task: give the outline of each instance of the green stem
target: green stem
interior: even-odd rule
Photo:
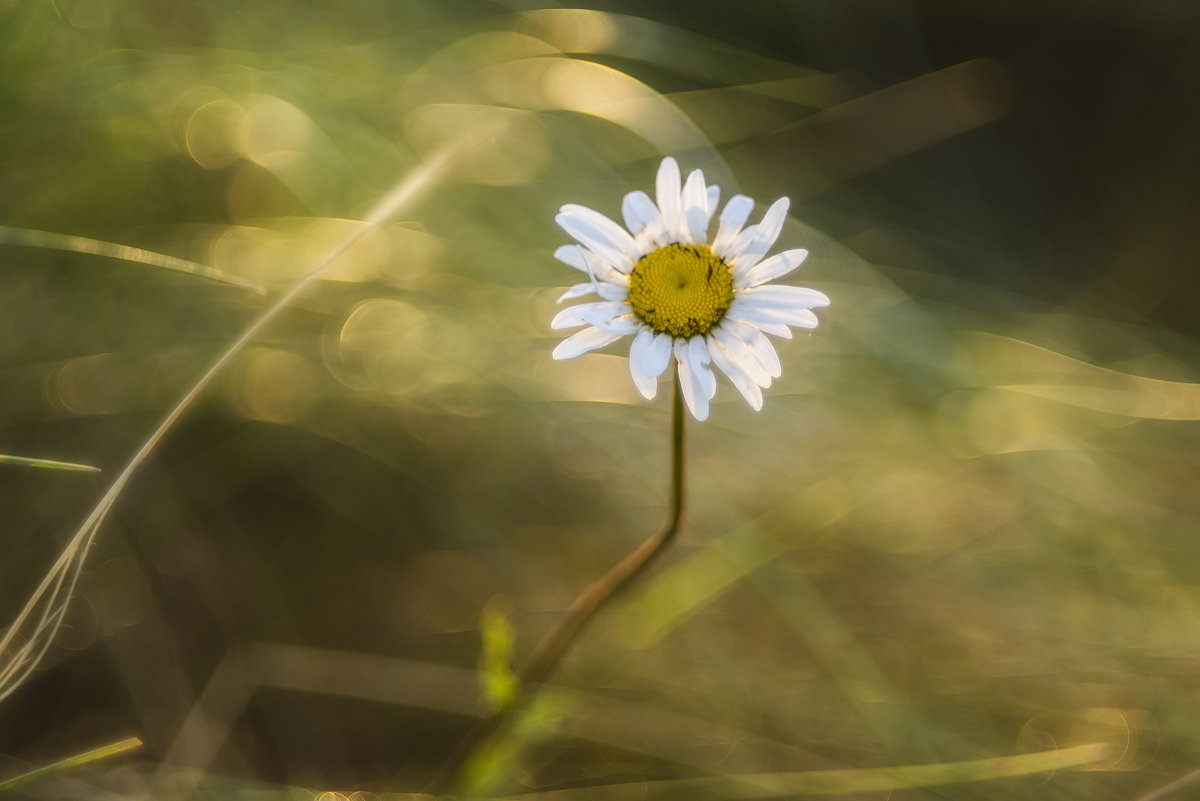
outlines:
[[[681,527],[684,505],[684,415],[682,395],[677,372],[673,379],[671,490],[668,516],[662,527],[579,595],[556,625],[535,648],[518,675],[519,683],[517,698],[512,703],[479,722],[466,736],[434,782],[430,791],[437,794],[454,787],[461,769],[482,742],[505,726],[527,703],[558,666],[599,611],[626,592],[676,538]]]
[[[683,505],[684,466],[683,462],[684,436],[682,397],[676,377],[674,385],[672,417],[672,457],[671,504],[667,520],[657,532],[642,543],[603,576],[587,587],[568,609],[556,627],[541,642],[528,659],[519,676],[523,688],[530,689],[546,680],[597,613],[624,592],[674,540],[681,526]]]

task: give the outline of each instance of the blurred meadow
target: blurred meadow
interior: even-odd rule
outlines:
[[[688,424],[686,530],[648,578],[598,620],[511,733],[475,760],[466,794],[533,801],[835,797],[863,799],[1125,799],[1197,796],[1168,786],[1200,767],[1200,492],[1200,321],[1195,312],[1200,201],[1200,10],[1190,3],[761,0],[542,8],[522,0],[356,0],[347,3],[0,0],[0,455],[0,575],[0,628],[41,597],[0,657],[0,780],[130,736],[143,746],[12,788],[14,799],[383,799],[424,791],[497,688],[582,589],[660,525],[667,500],[669,396],[643,402],[628,375],[628,340],[570,362],[553,362],[555,297],[578,276],[550,255],[569,239],[552,221],[562,203],[584,203],[618,219],[622,194],[650,187],[663,154],[756,201],[793,200],[779,247],[808,247],[810,260],[788,280],[830,295],[817,330],[778,345],[784,372],[755,414],[722,377],[710,420]],[[143,456],[138,450],[224,352],[253,333]]]

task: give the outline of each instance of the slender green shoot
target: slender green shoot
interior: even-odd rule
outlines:
[[[968,783],[1049,773],[1061,770],[1094,769],[1112,760],[1114,743],[1095,742],[1076,746],[1024,754],[964,761],[863,769],[845,769],[736,775],[636,782],[636,787],[629,783],[589,786],[585,794],[590,801],[617,801],[634,797],[650,801],[685,798],[715,801],[871,793]],[[505,801],[562,801],[579,797],[580,790],[571,788],[508,797]]]
[[[139,738],[131,737],[75,755],[6,780],[0,780],[0,794],[25,784],[86,764],[111,757],[139,747],[143,744]]]
[[[0,454],[0,464],[12,464],[50,469],[84,472],[100,472],[100,468],[91,465],[47,459]]]
[[[494,597],[484,608],[480,623],[482,646],[478,666],[483,697],[489,711],[494,713],[512,704],[516,699],[519,689],[518,677],[511,667],[515,648],[515,634],[504,602]]]

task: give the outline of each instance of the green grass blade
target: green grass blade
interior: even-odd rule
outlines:
[[[78,766],[110,757],[141,746],[143,742],[138,738],[132,737],[78,754],[9,779],[0,782],[0,793],[10,790],[16,787]]]
[[[71,471],[94,472],[100,472],[100,468],[90,465],[46,459],[0,454],[0,464],[15,464],[43,468]]]
[[[262,285],[203,264],[129,246],[77,236],[0,225],[0,244],[25,246],[96,255],[154,266],[196,275],[227,284],[248,289],[265,296],[267,289]]]
[[[506,801],[557,801],[581,797],[594,801],[617,801],[634,797],[649,801],[685,798],[712,801],[879,792],[967,783],[1050,773],[1060,770],[1092,768],[1111,761],[1115,748],[1111,742],[1098,742],[1088,744],[1025,754],[965,761],[880,768],[827,770],[739,775],[639,782],[635,793],[629,783],[593,786],[582,789],[555,790],[509,797]]]

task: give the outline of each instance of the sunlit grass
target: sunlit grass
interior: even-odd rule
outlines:
[[[864,770],[844,770],[723,776],[712,778],[673,780],[658,782],[639,782],[636,788],[618,785],[588,788],[588,798],[625,799],[634,788],[647,799],[688,797],[722,799],[774,798],[796,795],[809,796],[843,795],[961,784],[1050,772],[1095,765],[1111,758],[1112,744],[1100,742],[1063,748],[1045,752],[964,762],[905,766]],[[579,794],[574,790],[537,793],[511,797],[523,801],[536,799],[575,798]]]
[[[113,757],[140,747],[143,743],[137,738],[126,738],[126,739],[81,753],[8,779],[0,779],[0,792],[8,792],[20,786],[42,780],[84,765]]]
[[[109,258],[140,263],[192,274],[231,285],[254,290],[257,294],[266,294],[266,288],[259,284],[211,267],[186,260],[123,245],[80,237],[41,231],[0,226],[0,245],[16,245],[104,256]]]

